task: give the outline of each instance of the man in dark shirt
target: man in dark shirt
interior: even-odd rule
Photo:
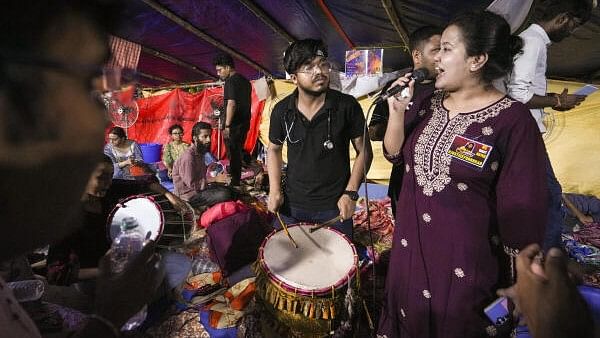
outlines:
[[[413,101],[427,96],[433,92],[435,88],[435,72],[434,58],[440,49],[441,29],[430,26],[425,26],[414,31],[409,38],[409,42],[414,69],[424,68],[428,70],[429,78],[421,83],[415,83],[414,88]],[[382,141],[386,130],[389,113],[387,100],[376,105],[369,126],[369,134],[372,141]],[[389,181],[388,195],[391,199],[392,212],[395,218],[396,204],[400,187],[402,183],[402,167],[394,165],[392,169]],[[384,92],[395,80],[389,82],[383,89]],[[410,69],[405,69],[399,72],[404,74],[412,70]]]
[[[372,158],[372,152],[369,140],[363,138],[363,133],[365,120],[362,109],[356,100],[351,96],[329,89],[329,75],[331,66],[327,59],[327,51],[321,40],[306,39],[295,42],[287,48],[284,58],[284,65],[292,80],[297,86],[297,90],[277,104],[272,111],[270,122],[268,156],[268,169],[270,185],[268,207],[271,212],[279,212],[286,223],[310,222],[321,223],[339,215],[344,220],[333,226],[348,236],[352,236],[352,217],[358,196],[357,192],[365,170],[369,168]],[[285,142],[288,148],[287,154],[288,158],[287,177],[284,189],[281,188],[282,148]],[[350,141],[358,155],[350,172],[349,146]]]
[[[214,60],[214,64],[216,68],[217,74],[221,80],[225,81],[224,90],[224,101],[226,104],[226,112],[223,133],[230,165],[231,185],[236,186],[240,184],[243,147],[249,127],[251,114],[251,87],[250,82],[236,71],[232,57],[226,54],[220,54]]]

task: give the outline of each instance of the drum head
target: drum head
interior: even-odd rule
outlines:
[[[134,217],[138,222],[138,231],[142,233],[144,237],[156,241],[162,233],[163,221],[163,216],[158,205],[150,198],[146,197],[136,196],[125,200],[120,203],[114,208],[109,217],[108,222],[110,226],[109,232],[111,240],[114,240],[120,232],[120,227],[124,218],[129,217]]]
[[[288,227],[290,234],[298,244],[298,248],[294,247],[284,231],[279,231],[269,237],[263,247],[262,258],[267,269],[272,276],[291,287],[306,291],[324,292],[331,291],[332,287],[337,287],[345,284],[355,271],[357,260],[356,252],[354,247],[344,235],[326,227],[310,234],[309,229],[314,225],[302,224]]]

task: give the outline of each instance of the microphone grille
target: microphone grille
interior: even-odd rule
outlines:
[[[427,69],[425,68],[418,68],[420,69],[415,69],[412,74],[412,78],[414,79],[416,83],[419,83],[423,81],[428,78],[429,73]]]

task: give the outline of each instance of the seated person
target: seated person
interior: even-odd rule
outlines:
[[[114,166],[114,173],[112,177],[122,179],[134,179],[133,175],[131,171],[132,167],[143,162],[142,154],[140,146],[134,141],[127,138],[126,134],[123,128],[118,127],[114,127],[110,129],[108,136],[109,141],[104,148],[104,154],[110,157]]]
[[[198,122],[193,126],[192,133],[192,144],[175,162],[173,166],[172,175],[175,190],[175,194],[187,201],[206,187],[206,175],[207,167],[205,163],[205,154],[210,152],[210,145],[212,129],[209,123],[203,122]]]
[[[186,204],[159,184],[154,176],[149,176],[149,180],[145,181],[133,180],[113,179],[113,168],[112,161],[108,156],[104,156],[103,161],[97,165],[88,182],[84,193],[81,199],[81,207],[83,215],[82,227],[61,241],[50,246],[47,259],[48,273],[48,280],[51,284],[68,285],[82,279],[87,279],[97,277],[98,271],[98,262],[110,247],[111,243],[108,237],[106,223],[110,213],[119,200],[129,196],[150,192],[164,195],[178,211],[187,209]]]
[[[570,194],[563,194],[564,209],[563,211],[565,215],[576,219],[583,225],[588,225],[594,223],[600,223],[600,200],[594,196],[590,195]]]
[[[172,178],[172,169],[174,163],[189,146],[189,144],[183,141],[184,130],[179,124],[175,124],[168,128],[171,138],[171,142],[164,145],[162,153],[162,160],[166,168],[168,173],[168,177]]]
[[[7,261],[59,240],[74,230],[71,226],[80,222],[67,222],[74,214],[90,174],[100,159],[98,150],[102,145],[104,136],[105,114],[91,94],[90,89],[96,83],[98,72],[109,56],[108,31],[115,31],[121,1],[89,1],[28,2],[6,2],[0,12],[0,21],[9,33],[0,36],[0,123],[2,130],[0,137],[0,170],[2,177],[0,192],[2,197],[0,261]],[[151,241],[121,274],[111,274],[107,259],[101,260],[93,311],[81,328],[72,337],[120,337],[119,328],[150,301],[163,277],[159,256],[154,254],[155,246]],[[0,337],[42,337],[41,333],[0,276]]]

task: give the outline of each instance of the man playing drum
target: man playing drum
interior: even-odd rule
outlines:
[[[360,185],[365,169],[369,168],[372,158],[372,152],[369,140],[362,137],[365,121],[362,109],[354,97],[329,89],[331,65],[327,59],[327,50],[321,40],[306,39],[294,42],[287,48],[284,58],[284,65],[297,89],[274,107],[270,120],[268,156],[268,172],[270,179],[270,185],[268,207],[271,212],[280,212],[282,221],[286,223],[308,222],[321,223],[340,216],[343,222],[336,222],[334,227],[352,238],[352,217],[358,197],[357,191]],[[286,183],[283,189],[281,184],[282,168],[282,145],[287,142],[288,167]],[[357,154],[352,170],[350,169],[349,146],[351,142]],[[279,223],[275,221],[276,227],[281,227]]]

